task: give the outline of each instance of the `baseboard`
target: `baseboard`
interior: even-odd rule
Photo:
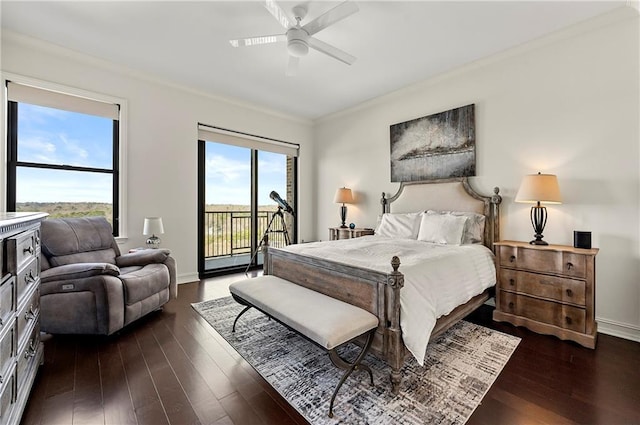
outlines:
[[[488,305],[494,307],[495,307],[495,297],[491,297],[483,304]]]
[[[640,326],[631,325],[626,323],[618,322],[613,320],[601,318],[596,318],[596,322],[598,323],[598,332],[604,334],[613,336],[638,342],[640,342]],[[495,307],[495,298],[491,298],[485,302],[485,305],[489,305]]]
[[[196,273],[191,273],[189,274],[185,274],[179,275],[177,276],[177,280],[178,284],[182,284],[196,282],[200,280],[198,274]]]
[[[598,325],[598,332],[601,333],[634,341],[640,342],[640,326],[637,326],[602,318],[596,318]]]

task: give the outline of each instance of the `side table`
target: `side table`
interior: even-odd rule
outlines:
[[[374,229],[368,228],[353,228],[355,229],[336,227],[330,227],[329,230],[329,239],[332,240],[347,239],[370,235],[374,235]]]

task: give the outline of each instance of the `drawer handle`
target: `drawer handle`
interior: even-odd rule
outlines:
[[[515,262],[516,258],[514,255],[511,255],[509,259],[510,262]]]
[[[33,272],[31,269],[27,275],[25,275],[25,283],[28,284],[35,282],[35,277],[33,276]]]
[[[0,318],[0,327],[4,326],[4,322],[2,318]]]
[[[572,297],[573,295],[573,293],[571,289],[567,289],[566,292],[567,296]]]
[[[38,235],[37,237],[36,235],[35,240],[36,245],[39,245],[40,243],[40,239]]]
[[[33,255],[34,251],[33,247],[32,246],[28,246],[28,247],[23,249],[23,253],[27,253],[27,252],[32,255]]]
[[[30,306],[30,310],[25,313],[25,321],[29,321],[35,319],[36,316],[32,306]]]
[[[572,320],[571,317],[567,316],[566,315],[565,320],[568,325],[572,324]]]
[[[4,381],[4,379],[2,375],[0,375],[0,383],[1,385]]]
[[[571,270],[574,266],[571,262],[567,262],[567,270]]]
[[[35,340],[31,340],[31,341],[27,350],[26,350],[24,355],[25,359],[28,359],[34,357],[36,353],[36,347]]]
[[[512,277],[510,280],[509,278],[509,282],[511,286],[514,286],[515,285],[515,281]]]
[[[508,307],[510,308],[508,309],[512,309],[514,308],[514,304],[513,302],[509,302]]]

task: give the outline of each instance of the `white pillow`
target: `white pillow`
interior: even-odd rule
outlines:
[[[484,230],[486,218],[484,215],[472,212],[456,211],[442,211],[428,210],[427,213],[431,215],[438,214],[449,214],[457,216],[463,216],[468,218],[463,233],[462,240],[462,244],[482,244],[484,240]]]
[[[440,244],[459,245],[462,243],[462,239],[464,228],[468,218],[463,216],[457,216],[449,214],[423,214],[421,220],[419,232],[418,236],[418,240],[423,241]]]
[[[402,239],[416,239],[417,237],[422,213],[384,213],[380,225],[376,231],[376,234],[383,236]]]

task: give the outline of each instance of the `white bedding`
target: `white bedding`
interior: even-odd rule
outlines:
[[[420,365],[423,365],[427,344],[437,318],[448,314],[455,308],[496,283],[496,274],[493,255],[489,249],[479,244],[457,245],[440,245],[409,239],[394,239],[376,235],[335,241],[290,245],[281,249],[289,251],[388,273],[392,271],[390,263],[392,256],[397,255],[401,262],[400,270],[404,275],[404,286],[401,292],[401,326],[404,343]]]

